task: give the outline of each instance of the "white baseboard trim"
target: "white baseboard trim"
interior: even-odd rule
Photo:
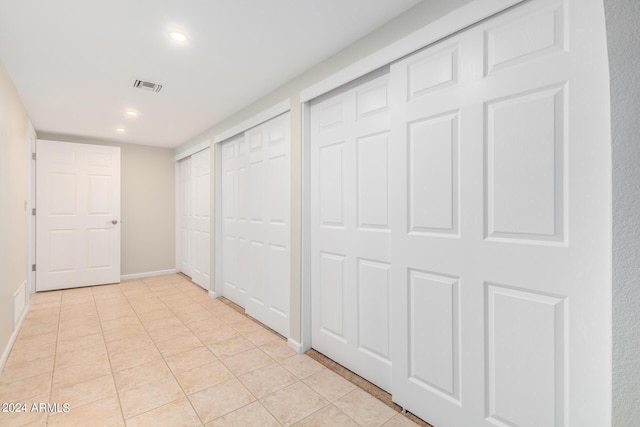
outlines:
[[[212,299],[216,299],[218,297],[216,293],[210,290],[208,292],[209,297],[214,298]]]
[[[167,269],[169,270],[164,270],[148,272],[129,274],[125,275],[121,275],[121,280],[129,280],[156,276],[173,274],[177,273],[177,269]]]
[[[23,315],[27,305],[28,304],[26,296],[27,296],[27,281],[25,280],[16,290],[13,295],[14,305],[14,327],[16,327],[18,323],[21,316]]]
[[[22,324],[26,317],[30,307],[30,304],[27,304],[22,314],[19,319],[13,332],[4,350],[0,359],[0,373],[2,372],[9,356],[11,350],[17,338],[19,332],[21,328]]]
[[[302,348],[302,344],[291,338],[288,338],[287,343],[289,348],[290,348],[299,354],[303,353]]]

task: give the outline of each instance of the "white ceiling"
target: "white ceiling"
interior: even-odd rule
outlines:
[[[9,72],[37,131],[105,139],[165,147],[176,147],[357,40],[414,5],[421,0],[54,0],[0,0],[0,58]],[[166,85],[159,94],[132,88],[134,78],[146,79]],[[183,31],[191,39],[186,43],[178,43],[167,37],[170,30]],[[127,109],[138,110],[139,116],[133,120],[124,114]],[[127,130],[122,136],[115,131],[119,126]]]

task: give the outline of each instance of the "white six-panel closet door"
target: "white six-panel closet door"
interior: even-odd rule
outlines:
[[[608,426],[607,337],[610,329],[608,276],[608,149],[605,124],[598,113],[599,85],[593,66],[592,34],[587,29],[599,22],[596,2],[534,0],[392,65],[391,217],[393,400],[436,426]]]

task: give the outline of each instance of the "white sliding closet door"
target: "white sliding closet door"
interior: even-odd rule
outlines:
[[[196,283],[208,291],[210,284],[210,226],[211,222],[210,207],[210,149],[206,148],[179,162],[181,208],[180,217],[180,270],[191,278]]]
[[[311,259],[312,281],[312,347],[386,390],[391,391],[391,362],[389,296],[390,290],[390,238],[388,188],[389,173],[388,162],[390,120],[388,104],[388,75],[383,75],[340,94],[311,106]]]
[[[246,261],[248,257],[248,226],[247,187],[247,144],[243,135],[230,141],[224,143],[222,150],[222,170],[221,174],[222,184],[222,219],[223,223],[222,250],[222,266],[223,288],[222,292],[224,296],[242,307],[246,307],[248,269],[246,267]]]
[[[610,424],[611,290],[610,246],[611,164],[607,116],[606,51],[597,39],[604,29],[599,2],[570,0],[531,0],[390,65],[390,73],[312,102],[310,111],[310,238],[313,347],[392,393],[395,402],[436,426],[602,426]]]
[[[245,308],[248,314],[285,336],[289,333],[290,256],[290,223],[289,219],[290,205],[289,114],[286,113],[246,132],[242,138],[224,143],[222,150],[223,274],[223,294]]]
[[[607,426],[607,348],[610,338],[608,243],[608,145],[598,137],[607,126],[588,104],[593,88],[600,84],[590,70],[588,23],[591,8],[584,3],[540,0],[528,2],[487,22],[392,65],[393,107],[391,164],[392,248],[392,294],[393,400],[436,426]]]

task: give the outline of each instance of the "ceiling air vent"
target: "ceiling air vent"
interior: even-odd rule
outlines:
[[[133,87],[148,91],[156,92],[160,92],[163,87],[163,85],[156,83],[151,82],[138,79],[136,79],[133,84]]]

